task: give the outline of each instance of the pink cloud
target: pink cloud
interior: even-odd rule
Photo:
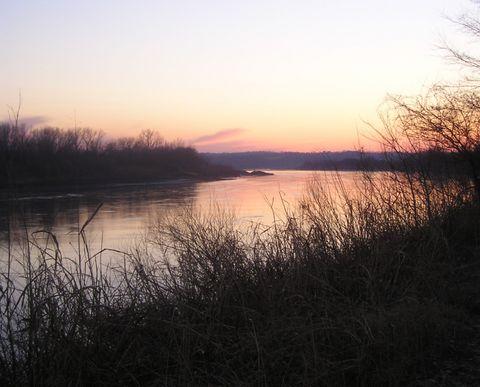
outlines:
[[[227,129],[221,130],[215,133],[208,135],[201,136],[191,141],[192,144],[209,144],[218,142],[218,141],[227,139],[238,135],[246,131],[245,129],[235,128],[233,129]]]

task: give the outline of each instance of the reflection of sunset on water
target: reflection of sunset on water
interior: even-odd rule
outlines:
[[[8,210],[5,206],[0,213],[0,236],[6,237],[9,222],[14,239],[21,240],[25,235],[25,226],[30,234],[37,230],[48,230],[55,234],[67,252],[75,247],[78,241],[77,232],[88,218],[93,214],[98,205],[102,202],[102,207],[87,228],[87,236],[95,248],[106,247],[125,250],[144,234],[145,228],[155,222],[157,218],[170,211],[189,205],[193,205],[201,210],[208,211],[213,205],[234,213],[240,223],[261,222],[269,225],[273,220],[273,208],[278,216],[282,216],[284,203],[292,209],[297,205],[296,201],[301,198],[310,179],[316,178],[324,188],[332,183],[335,174],[328,172],[296,171],[275,171],[273,176],[240,178],[207,182],[180,181],[156,184],[91,187],[75,194],[60,192],[22,196]],[[339,174],[347,186],[353,182],[356,172],[340,172]],[[35,234],[35,238],[45,238],[43,234]]]

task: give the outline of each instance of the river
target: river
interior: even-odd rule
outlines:
[[[165,212],[185,206],[195,205],[206,211],[214,204],[234,212],[239,223],[260,222],[266,224],[271,223],[273,219],[272,206],[275,211],[282,211],[282,200],[288,205],[293,206],[303,194],[308,180],[314,178],[325,184],[330,184],[331,172],[299,171],[273,171],[274,175],[259,177],[241,177],[232,179],[203,182],[183,180],[143,184],[113,184],[86,186],[76,190],[62,188],[21,193],[14,199],[4,197],[0,199],[0,261],[4,260],[9,250],[8,245],[16,254],[21,257],[22,242],[27,238],[40,240],[44,235],[38,230],[46,230],[57,236],[62,251],[73,251],[77,245],[79,230],[101,203],[101,208],[87,227],[87,235],[90,243],[96,248],[105,247],[121,250],[126,250],[143,235],[147,227]],[[355,179],[357,172],[338,172],[348,187]]]

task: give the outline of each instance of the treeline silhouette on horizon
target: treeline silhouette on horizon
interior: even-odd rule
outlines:
[[[207,159],[216,164],[230,166],[242,169],[254,169],[258,168],[273,169],[306,169],[302,168],[308,164],[324,166],[326,162],[337,163],[344,159],[359,160],[362,156],[362,152],[358,151],[326,152],[285,152],[263,151],[245,151],[247,152],[217,153],[203,153]],[[377,159],[383,159],[382,153],[370,152],[363,155]]]
[[[465,166],[456,153],[437,149],[429,149],[424,151],[414,153],[349,151],[299,152],[283,152],[261,151],[225,153],[203,153],[207,160],[215,164],[227,166],[237,169],[264,169],[279,170],[283,169],[300,170],[351,171],[411,171],[427,169],[431,172],[443,173],[447,170],[454,174],[460,174]]]
[[[193,148],[179,141],[168,142],[158,133],[152,130],[144,130],[136,137],[126,137],[113,140],[106,140],[103,132],[87,128],[62,129],[50,127],[30,129],[23,125],[8,123],[0,123],[0,187],[48,183],[74,184],[78,183],[101,182],[146,181],[177,178],[213,178],[239,175],[239,172],[225,166],[215,166]]]
[[[261,151],[226,153],[199,153],[195,148],[185,145],[181,140],[167,142],[158,132],[151,130],[144,130],[136,137],[129,137],[107,140],[102,131],[85,128],[62,129],[51,127],[30,129],[23,125],[8,123],[0,123],[0,187],[40,184],[68,184],[106,182],[141,182],[167,179],[184,178],[212,179],[245,175],[244,169],[274,169],[361,171],[412,171],[426,169],[440,173],[461,174],[465,167],[464,162],[454,153],[435,149],[409,154],[400,154],[392,152],[374,152],[352,151],[330,152],[277,152]]]

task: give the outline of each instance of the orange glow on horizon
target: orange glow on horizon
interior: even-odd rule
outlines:
[[[453,28],[442,15],[456,13],[469,5],[468,0],[454,4],[449,0],[417,2],[413,0],[397,3],[369,0],[361,4],[352,0],[339,3],[301,1],[293,7],[291,2],[266,0],[239,3],[210,1],[200,2],[92,2],[41,5],[13,2],[6,6],[4,21],[0,25],[2,35],[16,37],[6,41],[3,50],[8,53],[2,63],[0,105],[5,107],[5,115],[0,109],[0,120],[7,118],[7,106],[15,106],[21,91],[23,119],[33,125],[50,125],[64,128],[80,126],[103,130],[109,137],[132,136],[147,128],[157,130],[168,140],[183,139],[186,143],[234,129],[242,129],[211,141],[194,144],[201,150],[224,151],[264,150],[289,150],[308,151],[341,150],[373,146],[367,139],[369,131],[365,121],[377,122],[376,110],[387,94],[415,94],[431,83],[459,76],[435,50],[439,30],[454,36]]]

